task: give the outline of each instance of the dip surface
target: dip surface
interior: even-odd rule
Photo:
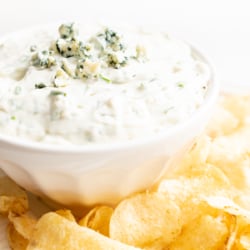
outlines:
[[[99,144],[126,141],[157,134],[186,120],[202,105],[210,79],[210,68],[198,58],[188,45],[164,33],[147,31],[140,29],[117,28],[101,26],[80,26],[79,33],[75,24],[71,23],[57,27],[14,35],[0,41],[0,133],[42,143],[57,144],[85,144],[90,143]]]

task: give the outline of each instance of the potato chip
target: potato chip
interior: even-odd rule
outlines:
[[[204,197],[204,200],[211,206],[222,210],[235,217],[236,224],[231,221],[230,225],[231,229],[231,230],[227,244],[226,249],[225,247],[226,250],[235,249],[250,249],[248,244],[250,243],[250,212],[237,204],[231,199],[229,197],[217,196],[212,196],[208,197]]]
[[[28,209],[28,200],[26,192],[22,189],[14,182],[9,178],[5,176],[1,176],[3,177],[0,177],[0,213],[3,214],[8,214],[9,210],[17,214],[21,214],[26,212]]]
[[[243,208],[242,208],[232,200],[230,198],[221,196],[211,196],[207,197],[204,197],[204,200],[211,206],[222,210],[230,214],[237,216],[241,216],[245,217],[248,222],[250,223],[250,211],[246,210]]]
[[[240,122],[238,118],[231,112],[220,105],[217,105],[217,107],[213,116],[207,129],[207,133],[210,137],[214,138],[219,136],[228,135],[236,131],[240,124]]]
[[[224,109],[231,113],[238,121],[237,129],[233,130],[230,134],[226,134],[221,133],[216,135],[211,144],[207,162],[216,166],[222,170],[228,177],[232,183],[232,185],[239,189],[244,190],[242,189],[249,190],[250,186],[250,140],[246,138],[250,138],[250,125],[249,127],[250,119],[250,96],[247,97],[243,96],[229,96],[231,97],[224,98],[222,102],[221,102],[224,107]],[[228,126],[232,126],[229,120],[228,122]],[[217,117],[217,119],[223,119],[223,117]]]
[[[223,171],[230,181],[232,186],[242,191],[248,191],[250,187],[250,183],[249,179],[250,173],[250,158],[241,158],[241,159],[236,157],[233,161],[227,156],[220,160],[218,158],[215,162],[215,159],[210,159],[210,161]],[[230,152],[226,153],[230,155]]]
[[[159,193],[140,193],[122,201],[114,211],[110,223],[110,237],[114,239],[125,243],[131,245],[142,248],[157,245],[165,246],[174,240],[180,232],[182,225],[180,218],[180,208],[176,205],[164,195]]]
[[[229,231],[229,235],[225,248],[225,250],[233,250],[235,244],[238,231],[237,218],[236,216],[232,216],[231,219],[230,223],[228,225]]]
[[[241,250],[246,250],[250,249],[250,233],[246,234],[248,235],[244,235],[240,236],[240,237],[237,243],[236,248],[236,249]]]
[[[246,230],[242,232],[241,233],[236,240],[234,247],[234,249],[241,250],[246,250],[250,249],[250,233],[249,229],[250,229],[248,225],[248,230]]]
[[[245,217],[239,216],[237,216],[236,219],[236,225],[234,233],[233,231],[234,241],[232,239],[230,250],[241,250],[250,249],[250,225],[249,221],[246,221]],[[228,250],[227,248],[226,250]]]
[[[37,221],[34,217],[29,214],[16,215],[11,212],[10,212],[8,216],[8,217],[10,221],[13,225],[15,229],[22,237],[26,239],[30,239],[31,235],[33,231]]]
[[[233,133],[245,126],[249,123],[250,109],[250,96],[236,95],[222,95],[219,100],[218,104],[206,131],[208,135],[213,138],[223,136],[228,136]]]
[[[249,196],[248,192],[243,192],[239,190],[237,190],[238,192],[235,191],[234,197],[233,198],[234,202],[240,206],[242,208],[246,210],[250,211],[250,194]]]
[[[179,171],[181,172],[174,171],[177,172],[175,176],[177,176],[183,173],[187,173],[187,167],[194,166],[192,167],[197,166],[204,165],[206,162],[208,155],[210,151],[211,140],[209,136],[203,135],[204,136],[200,136],[195,143],[188,153],[187,153],[177,169],[181,170]]]
[[[176,240],[176,241],[169,246],[168,250],[188,250],[192,249],[201,250],[214,250],[223,249],[223,246],[225,246],[228,238],[229,232],[223,216],[213,217],[209,215],[205,215],[198,218],[184,228],[182,232]]]
[[[53,212],[50,212],[41,217],[36,226],[31,239],[27,248],[27,250],[42,250],[46,249],[55,250],[60,250],[64,249],[71,250],[111,250],[134,250],[139,249],[134,247],[126,245],[117,241],[110,239],[96,232],[91,229],[81,226],[76,223],[64,218],[61,216]]]
[[[224,108],[230,112],[239,120],[240,126],[244,126],[245,125],[249,122],[250,112],[250,96],[249,94],[247,95],[226,95],[223,97],[222,98],[220,103]]]
[[[79,225],[83,226],[88,227],[106,236],[109,236],[109,227],[111,215],[113,214],[113,208],[106,206],[98,206],[94,208],[87,214],[87,215],[78,222],[80,224]]]
[[[24,238],[21,234],[19,234],[13,225],[14,224],[9,224],[7,228],[7,235],[10,248],[14,250],[26,250],[26,249],[28,245],[28,240]]]
[[[71,221],[76,222],[76,220],[74,216],[70,210],[66,209],[62,209],[55,211],[57,214],[65,218],[66,219],[67,219]]]
[[[168,199],[173,201],[180,208],[181,212],[181,220],[184,225],[195,219],[197,217],[203,214],[205,214],[208,209],[211,210],[211,206],[210,208],[204,202],[203,196],[221,193],[227,193],[230,188],[230,184],[228,180],[222,172],[214,166],[204,164],[198,167],[191,168],[187,171],[186,176],[183,175],[177,178],[173,179],[166,179],[161,182],[158,187],[157,192],[164,194]]]
[[[165,180],[159,188],[159,192],[166,196],[166,198],[169,197],[168,199],[175,203],[180,209],[181,212],[180,219],[183,225],[186,225],[205,212],[207,205],[199,199],[193,191],[194,185],[191,186],[189,180],[181,179],[179,180]]]

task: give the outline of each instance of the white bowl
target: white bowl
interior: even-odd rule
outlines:
[[[39,143],[23,141],[21,139],[0,135],[0,165],[4,172],[24,188],[36,194],[62,204],[70,206],[91,206],[98,203],[115,204],[121,199],[135,192],[149,188],[167,171],[168,171],[190,146],[198,135],[202,132],[210,117],[219,92],[218,84],[214,76],[213,70],[205,58],[197,50],[193,49],[194,53],[210,66],[211,74],[210,82],[205,99],[204,104],[186,121],[153,137],[147,137],[129,142],[98,146],[60,146],[40,144]]]

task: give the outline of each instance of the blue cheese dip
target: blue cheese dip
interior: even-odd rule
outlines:
[[[128,141],[160,133],[186,120],[200,107],[203,102],[209,82],[210,72],[209,67],[199,59],[188,45],[164,33],[147,31],[140,29],[114,28],[96,25],[92,27],[82,25],[79,33],[76,23],[67,23],[55,28],[29,32],[18,37],[9,37],[0,42],[0,133],[33,141],[52,144],[97,144]]]

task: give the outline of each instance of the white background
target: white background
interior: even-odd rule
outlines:
[[[107,0],[103,1],[93,0],[40,0],[0,0],[0,35],[22,28],[32,25],[41,24],[60,20],[75,21],[81,21],[86,19],[113,19],[122,22],[145,24],[161,25],[169,32],[192,43],[203,51],[212,61],[222,83],[235,85],[250,84],[250,0],[154,0]]]

